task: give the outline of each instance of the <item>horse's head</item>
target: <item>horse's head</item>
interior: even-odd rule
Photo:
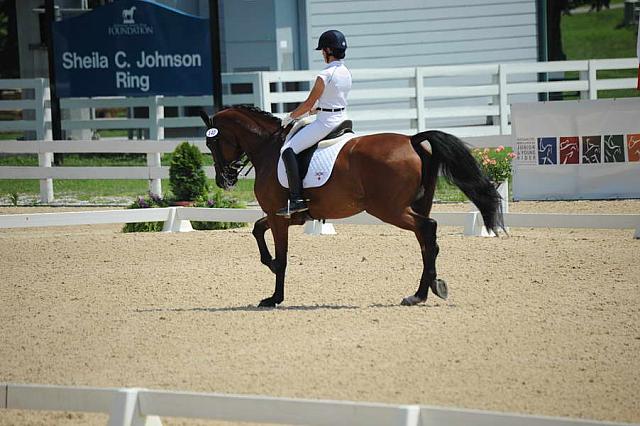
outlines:
[[[216,185],[223,189],[228,189],[234,186],[237,182],[240,170],[246,165],[248,161],[245,153],[237,141],[237,137],[230,127],[219,128],[215,127],[213,117],[209,117],[203,110],[200,114],[207,129],[206,134],[206,145],[211,151],[214,162],[214,166],[216,173]]]

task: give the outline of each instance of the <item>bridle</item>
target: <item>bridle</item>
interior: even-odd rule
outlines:
[[[249,165],[248,169],[244,173],[245,178],[249,174],[253,167],[247,154],[243,151],[241,156],[237,159],[227,163],[223,157],[221,147],[221,141],[218,133],[213,137],[207,137],[207,141],[206,143],[212,152],[215,164],[219,166],[221,171],[220,175],[223,179],[225,183],[231,185],[236,182],[241,172]],[[281,139],[286,135],[282,133],[286,130],[278,125],[278,129],[273,132],[269,135],[269,140],[277,137]]]
[[[219,166],[221,172],[221,176],[224,180],[225,184],[232,184],[237,180],[238,176],[242,170],[250,161],[246,153],[244,151],[239,158],[228,163],[223,158],[220,139],[217,135],[212,138],[207,138],[207,145],[210,149],[213,155],[215,164]],[[245,177],[251,169],[251,168],[245,173]]]

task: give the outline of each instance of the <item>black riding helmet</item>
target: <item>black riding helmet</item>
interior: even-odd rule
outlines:
[[[318,41],[318,47],[314,50],[320,50],[324,48],[337,49],[343,50],[343,51],[347,49],[347,44],[345,36],[340,31],[336,30],[330,30],[323,32]]]

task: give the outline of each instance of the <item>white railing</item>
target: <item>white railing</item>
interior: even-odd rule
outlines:
[[[437,128],[467,139],[471,144],[474,137],[502,136],[494,142],[478,139],[478,146],[510,145],[510,104],[517,101],[519,96],[535,96],[552,92],[577,91],[583,99],[597,99],[599,90],[635,88],[636,78],[599,79],[596,71],[608,69],[637,69],[637,58],[530,63],[516,63],[381,69],[353,69],[354,87],[349,99],[354,103],[349,112],[357,131],[364,134],[387,131],[411,134],[431,128]],[[156,97],[143,98],[77,98],[61,100],[61,107],[68,117],[62,120],[62,128],[69,132],[102,129],[145,129],[149,141],[165,140],[165,130],[203,127],[198,116],[165,117],[165,107],[207,107],[212,105],[212,96],[184,97]],[[170,151],[147,143],[142,151],[131,142],[121,143],[109,142],[116,150],[92,141],[80,141],[84,147],[82,152],[143,152],[147,155],[147,168],[99,168],[95,172],[81,168],[52,168],[53,152],[80,152],[72,145],[46,145],[52,149],[38,148],[39,169],[0,167],[0,179],[22,178],[41,179],[41,200],[46,203],[53,201],[53,178],[72,179],[84,178],[103,179],[150,179],[150,192],[161,194],[161,179],[168,173],[160,164],[161,154]],[[222,75],[225,91],[224,102],[228,104],[254,104],[267,111],[282,110],[282,104],[301,102],[307,97],[307,90],[281,91],[293,83],[309,84],[315,77],[316,71],[282,71],[229,74]],[[50,105],[48,88],[44,79],[27,80],[0,80],[0,89],[33,90],[34,99],[0,101],[0,110],[33,110],[33,120],[0,121],[0,131],[33,131],[37,140],[51,140]],[[107,108],[137,108],[147,108],[147,118],[95,118],[95,110]],[[537,81],[537,74],[557,74],[571,71],[579,73],[579,80]],[[0,146],[0,153],[15,152],[18,148],[6,143]],[[453,127],[437,126],[438,120],[458,120]],[[241,84],[251,92],[246,94],[230,94]],[[206,172],[211,178],[214,172],[210,169]]]
[[[631,425],[627,423],[616,423],[558,417],[537,416],[475,410],[416,405],[401,405],[361,402],[283,398],[261,396],[165,391],[131,388],[105,388],[56,386],[29,384],[0,384],[0,409],[62,411],[103,413],[109,415],[108,426],[162,426],[161,417],[193,418],[222,421],[298,425],[334,426],[340,425],[395,426],[452,426],[475,425],[510,426],[514,425],[531,426],[562,426]]]
[[[398,121],[412,124],[395,130],[407,133],[414,133],[435,127],[428,124],[435,119],[495,118],[494,124],[468,125],[439,129],[463,136],[510,134],[509,107],[513,96],[546,94],[556,92],[579,92],[582,99],[597,99],[599,90],[636,88],[636,78],[597,78],[598,70],[637,69],[637,58],[570,61],[491,64],[353,70],[354,87],[349,99],[354,104],[350,111],[358,130],[366,132],[376,128],[371,125],[381,121]],[[165,117],[164,107],[208,107],[212,105],[212,96],[180,97],[157,97],[142,98],[70,98],[61,100],[61,108],[66,111],[91,110],[89,117],[79,119],[72,113],[62,120],[62,128],[69,131],[88,129],[148,129],[150,139],[163,139],[164,129],[202,127],[198,116]],[[270,71],[228,74],[223,74],[224,104],[253,104],[267,111],[278,110],[282,103],[299,103],[306,98],[309,90],[282,91],[287,83],[312,83],[317,71]],[[0,89],[33,89],[36,93],[34,99],[0,101],[0,110],[36,110],[35,120],[0,121],[0,131],[27,130],[37,131],[37,139],[47,139],[45,132],[50,126],[48,87],[44,79],[26,80],[0,80]],[[149,118],[95,118],[95,109],[143,107],[149,109]],[[567,72],[578,72],[578,80],[537,81],[537,74],[559,76]],[[241,84],[251,88],[249,94],[231,94]]]
[[[599,90],[636,88],[636,78],[598,78],[597,72],[601,70],[637,68],[637,58],[620,59],[468,65],[382,69],[378,70],[364,69],[352,69],[354,86],[349,95],[350,102],[357,104],[349,108],[349,114],[356,124],[356,128],[366,133],[370,132],[370,125],[382,121],[392,123],[384,130],[412,134],[432,127],[460,136],[504,135],[510,133],[510,104],[515,96],[532,95],[537,101],[537,95],[558,92],[580,92],[580,99],[597,99]],[[280,88],[285,83],[312,83],[317,73],[312,71],[262,72],[263,99],[260,106],[271,112],[271,104],[298,103],[306,99],[308,92],[304,90],[275,92],[268,90],[272,83],[278,83]],[[444,119],[491,119],[489,124],[462,125],[453,127],[430,126],[431,120]],[[566,72],[578,72],[578,80],[537,81],[537,73],[558,75]],[[378,102],[396,103],[409,100],[405,107],[385,108],[374,108]],[[368,87],[358,88],[367,82],[376,82]]]
[[[55,179],[144,179],[150,182],[149,190],[155,194],[162,194],[161,179],[169,179],[169,167],[161,165],[161,154],[171,152],[183,141],[175,140],[122,140],[94,141],[90,140],[66,141],[32,141],[0,140],[0,153],[11,154],[36,154],[40,157],[47,157],[37,166],[0,166],[0,179],[38,179],[44,182],[41,186],[41,201],[46,204],[54,200],[53,186],[48,184]],[[97,167],[68,167],[60,166],[52,167],[53,153],[146,153],[146,166],[112,167],[105,166]],[[496,146],[500,145],[511,146],[511,136],[495,136],[491,137],[465,138],[468,143],[478,147]],[[188,141],[199,148],[202,153],[211,154],[203,140]],[[208,178],[215,179],[215,168],[211,166],[203,168]],[[255,177],[255,172],[251,170],[241,178],[251,178]]]
[[[259,209],[197,208],[169,207],[159,208],[49,213],[9,214],[0,216],[0,229],[60,226],[71,226],[116,223],[133,223],[157,221],[164,222],[163,231],[168,232],[191,230],[191,225],[184,223],[189,221],[236,222],[252,223],[264,216],[264,212]],[[535,213],[505,213],[504,218],[506,227],[546,228],[626,229],[635,230],[634,238],[640,238],[640,214],[561,214]],[[483,219],[477,210],[467,212],[432,212],[430,216],[442,226],[450,226],[463,227],[464,235],[473,236],[483,235]],[[331,220],[332,223],[340,224],[377,225],[385,223],[364,212],[348,218]]]

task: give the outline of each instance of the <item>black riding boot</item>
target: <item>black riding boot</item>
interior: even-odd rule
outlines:
[[[286,169],[290,193],[288,206],[278,210],[277,215],[284,216],[289,216],[292,214],[308,210],[306,202],[302,197],[302,181],[299,175],[298,162],[295,154],[292,148],[287,148],[282,154],[282,158]]]

